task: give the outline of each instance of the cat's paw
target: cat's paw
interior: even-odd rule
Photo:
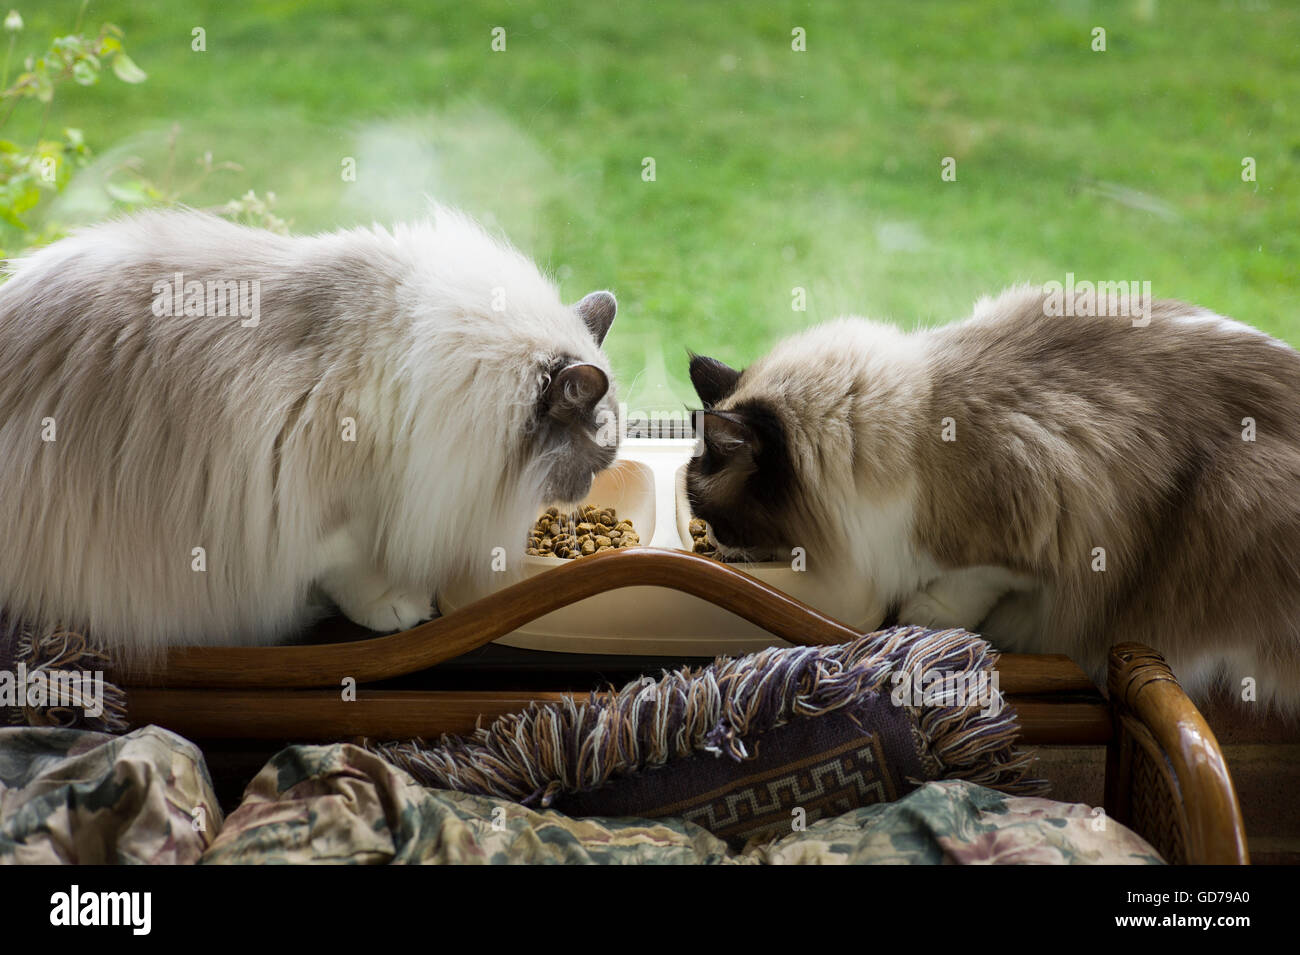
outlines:
[[[932,629],[966,628],[975,624],[963,620],[957,610],[944,604],[927,591],[918,591],[903,601],[898,612],[898,623]]]
[[[354,622],[375,631],[386,632],[409,629],[434,615],[430,599],[426,597],[419,597],[402,590],[394,589],[386,592],[378,598],[361,607],[345,611],[346,615]]]

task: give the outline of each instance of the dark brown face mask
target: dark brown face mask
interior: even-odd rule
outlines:
[[[724,547],[767,552],[779,551],[788,545],[784,513],[794,491],[795,477],[789,458],[784,425],[774,411],[762,402],[746,401],[723,410],[716,407],[734,392],[743,374],[710,357],[691,355],[690,376],[705,409],[697,418],[701,430],[698,454],[687,464],[686,491],[693,515],[708,522],[714,540]]]

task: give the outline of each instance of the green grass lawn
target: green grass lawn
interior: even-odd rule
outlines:
[[[976,3],[854,2],[757,4],[457,2],[103,2],[92,2],[86,20],[117,22],[148,82],[130,87],[113,79],[60,96],[50,122],[82,128],[102,163],[82,174],[50,214],[85,222],[108,212],[98,184],[104,166],[133,155],[162,170],[166,130],[180,122],[179,169],[205,150],[244,169],[215,175],[189,197],[195,204],[222,201],[250,189],[277,194],[277,210],[302,231],[419,216],[427,194],[462,205],[500,228],[552,270],[571,299],[600,286],[617,291],[622,313],[609,342],[625,396],[636,409],[671,410],[687,399],[686,346],[743,365],[784,334],[844,312],[867,314],[910,326],[958,319],[977,297],[1017,281],[1150,280],[1156,296],[1189,299],[1300,344],[1296,291],[1300,256],[1300,10],[1279,0]],[[28,52],[77,18],[73,0],[13,1],[27,20],[18,51]],[[38,117],[29,112],[11,120],[7,136],[34,128]],[[192,28],[206,29],[207,53],[191,51]],[[806,29],[807,52],[791,51],[791,29]],[[506,28],[506,52],[489,49],[494,26]],[[941,181],[942,158],[956,158],[957,181]],[[343,158],[357,159],[357,181],[341,181]],[[1242,182],[1242,158],[1257,161],[1257,182]],[[807,312],[790,308],[795,286],[807,289]],[[1107,29],[1105,53],[1089,48],[1096,26]],[[642,181],[644,157],[655,159],[656,181]]]

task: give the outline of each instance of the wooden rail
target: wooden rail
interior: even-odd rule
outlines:
[[[466,734],[502,715],[518,712],[532,703],[551,703],[569,698],[588,699],[589,692],[548,690],[512,691],[434,691],[358,689],[355,700],[344,701],[338,689],[233,690],[229,689],[161,689],[131,688],[129,713],[133,726],[161,725],[191,739],[238,738],[319,742],[366,736],[382,739],[437,738],[443,734]],[[1103,701],[1063,702],[1025,701],[1011,698],[1020,719],[1024,744],[1105,744],[1113,733],[1109,708]]]
[[[729,565],[686,552],[652,548],[635,548],[585,557],[514,584],[437,619],[402,632],[343,643],[262,647],[200,647],[171,650],[162,670],[127,674],[124,682],[136,686],[224,688],[338,688],[345,676],[364,684],[417,672],[489,643],[546,614],[602,592],[633,586],[660,586],[680,591],[717,605],[792,643],[828,645],[848,642],[860,636],[860,632]],[[1009,694],[1088,692],[1096,688],[1083,672],[1064,655],[1007,655],[999,663],[1001,690]]]

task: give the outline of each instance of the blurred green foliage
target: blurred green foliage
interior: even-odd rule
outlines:
[[[90,154],[80,128],[65,127],[53,138],[47,138],[47,127],[57,89],[68,82],[83,87],[96,86],[106,64],[121,81],[131,84],[143,82],[147,75],[133,62],[123,47],[121,29],[108,22],[93,33],[82,33],[83,4],[72,33],[56,35],[42,54],[27,56],[11,85],[10,74],[19,35],[25,29],[21,13],[12,9],[2,22],[7,41],[0,76],[0,133],[4,132],[15,112],[25,103],[35,106],[41,118],[33,142],[0,139],[0,220],[21,234],[22,246],[49,239],[54,228],[47,225],[45,235],[35,235],[24,217],[48,196],[65,188],[74,168],[86,164]]]

